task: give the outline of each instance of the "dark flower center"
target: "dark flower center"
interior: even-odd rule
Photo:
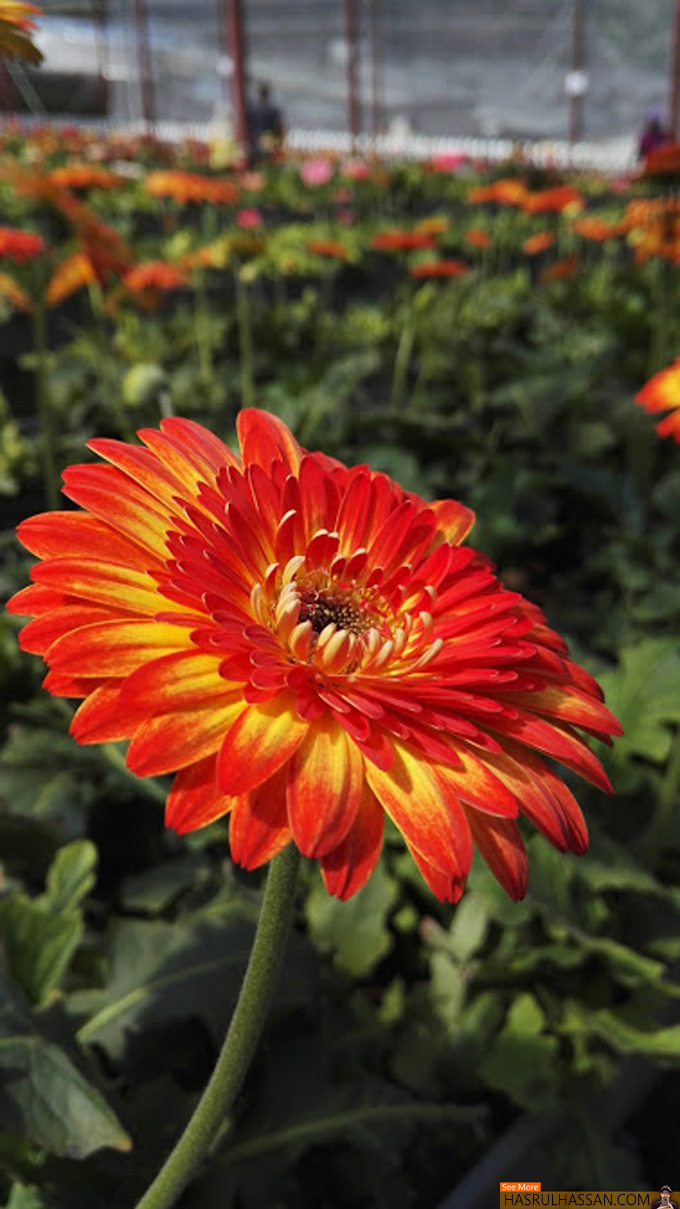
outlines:
[[[346,630],[358,635],[365,633],[372,625],[370,610],[362,606],[362,602],[356,598],[356,594],[350,590],[340,588],[326,589],[316,589],[307,587],[300,591],[301,604],[299,622],[309,621],[314,632],[319,634],[330,624],[335,624],[338,630]]]

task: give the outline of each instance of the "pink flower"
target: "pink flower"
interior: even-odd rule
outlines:
[[[432,158],[430,165],[433,172],[446,173],[453,173],[457,171],[468,162],[468,157],[464,154],[444,153]]]
[[[342,175],[348,179],[353,180],[358,180],[367,179],[371,173],[368,166],[363,160],[357,159],[351,159],[342,164]]]
[[[307,186],[321,186],[327,184],[333,175],[333,165],[329,160],[320,158],[305,161],[301,166],[300,171],[300,178]]]
[[[236,218],[237,225],[242,228],[250,229],[255,228],[260,228],[263,224],[263,216],[259,210],[252,208],[246,208],[238,211]]]

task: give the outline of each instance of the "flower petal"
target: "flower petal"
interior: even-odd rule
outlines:
[[[324,717],[309,727],[308,733],[293,757],[287,790],[288,816],[293,838],[303,855],[316,858],[327,855],[345,838],[356,817],[362,793],[364,760],[356,746],[332,718]]]
[[[327,892],[344,901],[348,899],[363,887],[375,868],[381,851],[384,827],[384,813],[382,807],[368,786],[364,784],[355,820],[343,840],[325,856],[321,858],[321,869]]]
[[[218,760],[218,780],[223,792],[233,795],[249,792],[267,780],[292,757],[308,731],[308,723],[301,720],[294,711],[292,694],[286,693],[267,701],[241,709],[223,740]]]
[[[239,795],[230,801],[234,802],[230,817],[229,840],[232,859],[246,869],[252,870],[275,857],[291,841],[291,831],[288,821],[286,791],[289,770],[284,767],[266,782],[247,794]]]
[[[233,800],[225,796],[218,787],[216,772],[216,755],[211,755],[187,766],[176,774],[166,803],[165,818],[166,825],[178,833],[183,834],[196,830],[209,824],[229,811]]]
[[[474,841],[494,876],[514,901],[519,901],[526,893],[528,881],[528,861],[520,833],[515,821],[481,814],[471,808],[466,811]]]

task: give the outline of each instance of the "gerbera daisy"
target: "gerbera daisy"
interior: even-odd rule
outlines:
[[[680,444],[680,357],[673,364],[654,375],[636,395],[636,402],[652,415],[666,410],[672,412],[655,427],[660,436],[671,436]]]
[[[415,230],[404,230],[395,228],[378,233],[372,240],[372,249],[380,251],[410,251],[430,249],[437,247],[437,240],[435,236],[429,233]]]
[[[469,273],[469,266],[463,262],[455,259],[442,259],[440,260],[427,260],[411,266],[409,270],[410,275],[417,278],[451,278]]]
[[[18,265],[40,258],[45,253],[45,244],[41,236],[37,233],[5,227],[0,227],[0,259],[7,259]]]
[[[522,242],[522,249],[525,255],[532,256],[537,255],[547,250],[553,246],[555,242],[555,238],[554,234],[548,231],[539,231]]]
[[[140,776],[176,773],[167,803],[167,825],[186,833],[229,813],[231,857],[252,870],[293,842],[305,856],[319,860],[328,892],[347,899],[364,885],[379,857],[385,812],[400,830],[423,876],[438,899],[456,901],[462,892],[476,844],[508,894],[517,899],[526,892],[527,860],[516,818],[522,811],[559,850],[585,851],[586,827],[575,799],[546,760],[557,760],[606,791],[610,782],[576,728],[606,740],[621,731],[591,676],[569,660],[565,646],[533,604],[501,586],[486,558],[460,545],[473,523],[473,513],[452,499],[429,504],[363,465],[349,469],[331,458],[303,450],[282,422],[262,411],[243,410],[238,417],[240,456],[195,422],[173,418],[139,434],[144,447],[102,438],[90,447],[109,464],[76,465],[65,472],[65,494],[84,510],[34,516],[19,527],[20,539],[40,560],[31,572],[34,583],[10,600],[10,612],[33,616],[20,635],[23,649],[43,656],[50,669],[44,685],[52,694],[83,699],[70,731],[82,744],[128,740],[127,766]]]

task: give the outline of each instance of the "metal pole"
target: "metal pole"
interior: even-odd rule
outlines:
[[[235,141],[247,152],[249,147],[249,135],[246,96],[245,45],[242,0],[226,0],[225,15],[225,32],[227,53],[231,63],[231,71],[228,77],[233,115]]]
[[[357,22],[357,0],[346,0],[347,75],[348,122],[352,154],[355,150],[357,137],[359,133],[360,119],[358,88]]]
[[[573,0],[572,27],[572,45],[571,68],[573,73],[582,72],[585,64],[585,0]],[[569,142],[574,143],[581,139],[583,131],[583,93],[575,92],[570,96],[569,115]]]
[[[138,67],[142,104],[143,119],[147,127],[152,127],[155,119],[153,80],[149,41],[147,17],[145,0],[134,0],[134,10],[136,34]]]
[[[380,0],[370,0],[371,59],[371,96],[372,118],[372,135],[374,143],[382,130],[383,69],[383,48],[381,38],[381,15]]]
[[[668,123],[668,136],[672,141],[676,141],[678,129],[678,110],[680,99],[680,0],[675,0],[673,26],[672,50],[671,54]]]

